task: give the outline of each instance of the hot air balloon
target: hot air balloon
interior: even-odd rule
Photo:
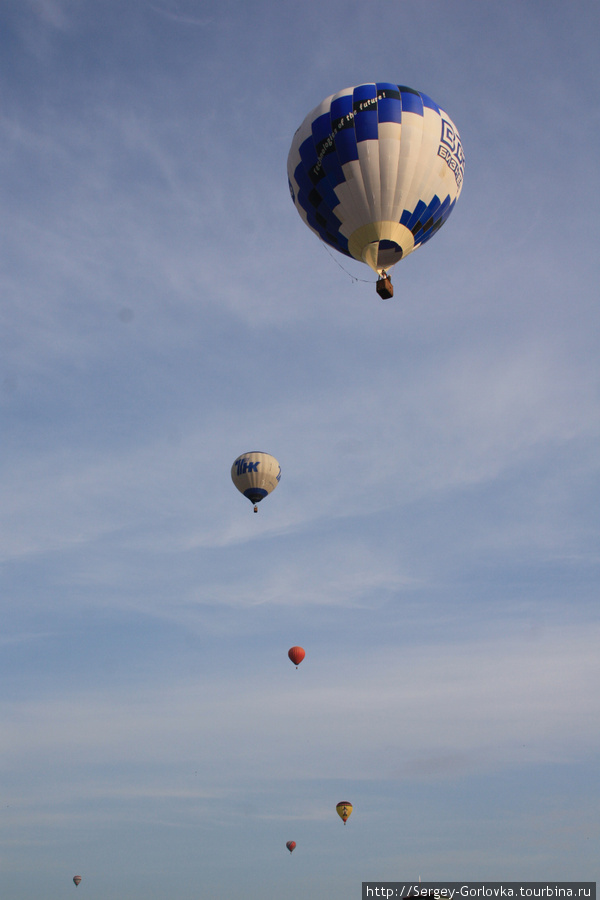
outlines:
[[[294,664],[298,669],[298,665],[302,662],[305,657],[305,652],[303,648],[299,646],[293,646],[288,652],[288,657]]]
[[[281,467],[275,458],[266,452],[252,451],[238,457],[233,464],[231,471],[231,477],[238,490],[254,504],[254,513],[258,512],[257,504],[275,489],[281,478]]]
[[[287,843],[286,841],[286,846],[290,853],[291,854],[295,848],[296,846],[296,842],[294,841],[288,841]]]
[[[82,880],[81,876],[77,875],[73,877],[73,881],[76,887],[77,886],[78,886]]]
[[[382,82],[349,87],[327,98],[309,114],[294,135],[288,158],[288,181],[293,202],[305,223],[327,244],[345,255],[366,263],[378,274],[377,291],[384,300],[394,294],[387,272],[393,265],[430,239],[448,218],[462,189],[465,159],[459,133],[449,116],[426,94],[401,85]]]
[[[352,804],[348,802],[341,802],[336,805],[336,810],[338,814],[342,819],[345,826],[348,819],[352,812],[353,808]]]

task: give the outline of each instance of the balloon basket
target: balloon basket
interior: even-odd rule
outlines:
[[[376,290],[381,299],[391,299],[393,296],[393,288],[390,277],[388,275],[384,275],[376,281]]]

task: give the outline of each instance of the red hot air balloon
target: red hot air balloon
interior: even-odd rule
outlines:
[[[81,876],[77,875],[73,877],[73,881],[76,887],[77,886],[78,886],[82,880]]]
[[[288,841],[286,844],[287,849],[289,850],[290,854],[292,853],[296,846],[296,842],[294,841]]]
[[[302,662],[305,657],[305,652],[303,648],[299,646],[293,646],[288,652],[288,657],[296,667]]]

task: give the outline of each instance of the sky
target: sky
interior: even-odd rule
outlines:
[[[5,0],[0,9],[1,361],[0,897],[10,900],[123,897],[130,900],[360,897],[362,880],[596,880],[598,875],[600,694],[599,535],[598,193],[600,7],[595,0],[375,0],[293,4],[264,0]],[[466,156],[464,190],[442,231],[393,269],[394,300],[380,301],[369,268],[327,249],[303,223],[289,197],[285,162],[295,130],[320,100],[345,87],[374,80],[406,84],[432,96],[459,128]],[[234,458],[255,448],[273,454],[282,466],[282,481],[255,514],[229,478]],[[297,670],[286,657],[290,646],[303,645],[307,657]],[[341,799],[355,806],[345,827],[334,810]]]

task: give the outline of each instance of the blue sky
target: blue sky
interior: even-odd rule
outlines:
[[[2,627],[0,637],[0,896],[19,899],[69,897],[75,873],[84,897],[258,899],[287,895],[359,897],[362,880],[596,880],[598,873],[599,616],[598,611],[599,267],[598,263],[599,9],[596,2],[397,0],[313,4],[196,0],[9,0],[0,10],[1,174]],[[379,302],[369,268],[327,251],[301,221],[289,198],[285,165],[294,130],[321,99],[349,85],[381,80],[407,84],[432,96],[458,125],[466,153],[465,186],[450,220],[433,240],[394,269],[394,300]],[[271,452],[283,466],[281,483],[256,514],[230,482],[231,463],[252,448]],[[334,811],[340,799],[355,804],[345,828]],[[294,643],[307,649],[298,671],[286,657]]]

